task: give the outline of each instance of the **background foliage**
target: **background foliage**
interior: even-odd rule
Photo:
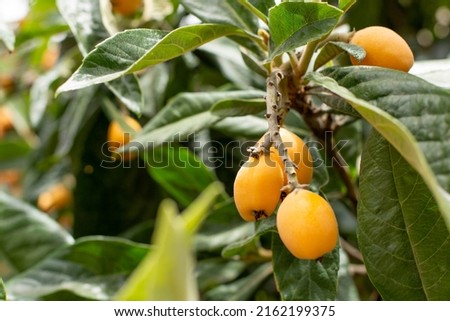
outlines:
[[[1,23],[0,103],[12,115],[13,129],[0,135],[0,299],[57,300],[109,300],[113,299],[166,300],[183,299],[230,300],[448,300],[450,260],[450,161],[450,95],[449,91],[450,7],[448,0],[354,1],[331,1],[327,4],[295,1],[276,6],[273,1],[210,1],[207,7],[190,0],[145,0],[145,9],[128,18],[112,13],[108,0],[36,0],[22,21],[11,24]],[[246,158],[246,150],[267,131],[264,96],[269,62],[277,56],[325,36],[336,26],[341,30],[359,29],[370,25],[385,25],[399,32],[413,48],[417,63],[409,74],[379,68],[335,67],[328,60],[353,49],[340,42],[325,47],[316,61],[315,70],[307,75],[309,95],[315,104],[328,104],[333,120],[344,120],[332,137],[346,165],[346,182],[325,151],[323,137],[313,130],[295,105],[286,120],[287,127],[309,142],[316,164],[312,189],[325,195],[334,208],[340,226],[340,245],[317,262],[294,259],[278,238],[274,217],[255,223],[243,223],[234,205],[232,186],[238,168]],[[144,126],[132,143],[141,147],[138,159],[120,165],[110,159],[105,143],[107,128],[111,120],[123,121],[124,114],[132,115]],[[46,213],[36,207],[39,195],[58,182],[71,189],[72,202],[60,210]],[[257,30],[264,25],[272,36],[266,45]],[[348,66],[345,54],[333,61]],[[351,185],[357,192],[354,196],[349,189]]]

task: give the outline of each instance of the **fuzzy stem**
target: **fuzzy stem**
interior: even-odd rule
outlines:
[[[313,55],[318,43],[320,42],[320,40],[316,40],[308,43],[301,57],[300,58],[299,64],[297,66],[296,71],[295,73],[296,77],[300,77],[300,78],[304,76],[307,70]]]
[[[268,122],[268,129],[270,137],[270,143],[274,145],[284,165],[284,168],[288,178],[288,185],[282,189],[284,192],[288,193],[297,188],[300,187],[296,173],[296,166],[289,156],[279,133],[279,130],[281,126],[280,109],[281,109],[280,104],[285,105],[285,99],[287,98],[282,96],[278,89],[280,84],[284,79],[284,75],[280,71],[274,72],[269,76],[267,83],[266,110],[266,115]]]

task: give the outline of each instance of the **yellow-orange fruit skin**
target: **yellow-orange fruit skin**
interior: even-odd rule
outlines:
[[[279,164],[273,158],[268,155],[262,155],[258,158],[251,158],[239,169],[234,182],[234,200],[239,213],[245,221],[254,221],[272,215],[279,201],[281,192],[280,191],[283,185],[283,172]]]
[[[361,47],[366,51],[366,55],[364,59],[360,61],[351,56],[350,58],[353,65],[366,65],[383,67],[408,72],[414,64],[414,56],[409,46],[403,38],[391,29],[379,26],[371,26],[357,31],[353,36],[350,43]]]
[[[129,16],[134,14],[142,5],[142,0],[110,0],[112,6],[113,12],[123,14],[121,15]]]
[[[39,209],[45,212],[51,212],[60,210],[64,208],[69,205],[72,199],[72,194],[70,190],[66,186],[62,184],[57,184],[40,194],[37,201],[37,205]]]
[[[12,117],[10,113],[5,107],[0,107],[0,138],[2,138],[6,132],[10,131],[13,127]]]
[[[300,184],[308,184],[312,181],[313,173],[313,160],[312,156],[308,147],[301,138],[292,132],[282,126],[279,131],[280,136],[283,142],[288,154],[290,158],[297,166],[296,172],[298,180]],[[274,154],[274,158],[280,165],[284,170],[284,165],[282,160],[275,148],[271,146],[271,153]],[[286,174],[283,169],[284,177],[284,185],[288,184],[288,178]],[[264,140],[264,135],[259,141],[260,145]]]
[[[326,200],[319,195],[307,190],[297,190],[290,193],[282,202],[277,213],[277,226],[280,238],[288,250],[297,258],[301,259],[316,260],[334,249],[337,243],[339,233],[338,226],[333,209]]]
[[[137,154],[130,151],[123,154],[121,152],[120,154],[115,152],[116,149],[130,142],[133,133],[125,132],[120,125],[118,121],[112,121],[109,125],[107,133],[107,140],[110,152],[113,158],[118,159],[131,160],[136,158]],[[135,119],[129,116],[125,116],[124,121],[136,132],[140,131],[142,127]]]

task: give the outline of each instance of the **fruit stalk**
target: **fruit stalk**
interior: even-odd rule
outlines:
[[[264,143],[264,150],[270,150],[270,146],[272,143],[277,150],[283,162],[285,171],[288,178],[288,184],[281,190],[287,194],[300,186],[296,173],[296,165],[290,158],[282,140],[279,131],[285,114],[289,106],[289,100],[286,96],[285,90],[279,91],[280,86],[283,90],[283,86],[279,84],[284,80],[284,76],[281,72],[277,71],[271,74],[267,80],[266,93],[266,116],[268,123],[268,130],[270,138],[269,146],[266,146],[266,139]]]

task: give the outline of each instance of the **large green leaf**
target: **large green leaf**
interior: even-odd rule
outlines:
[[[373,133],[369,137],[362,155],[360,182],[360,200],[358,208],[358,241],[370,279],[385,300],[450,300],[450,236],[433,196],[420,176],[385,139],[377,133]]]
[[[17,271],[22,271],[31,267],[43,259],[52,252],[60,247],[74,242],[73,237],[46,214],[41,212],[27,204],[0,191],[0,250],[3,256],[8,259],[8,264]]]
[[[222,117],[227,117],[244,116],[252,114],[257,114],[265,111],[265,101],[262,99],[226,99],[218,102],[211,107],[211,114]]]
[[[152,243],[156,248],[147,255],[120,291],[115,298],[119,300],[192,300],[198,299],[198,292],[194,270],[194,261],[192,245],[193,237],[218,195],[222,193],[223,188],[221,184],[216,182],[211,185],[179,216],[176,203],[170,200],[166,200],[161,203]]]
[[[110,300],[126,279],[147,253],[150,248],[146,245],[135,243],[118,238],[108,237],[86,237],[78,240],[75,244],[61,248],[32,268],[16,276],[7,282],[9,296],[13,299],[21,299],[34,300],[38,299],[55,300]]]
[[[184,140],[190,135],[198,132],[203,129],[208,128],[218,121],[221,118],[212,114],[209,110],[213,104],[224,99],[240,99],[260,97],[263,92],[254,90],[246,91],[213,92],[195,93],[183,93],[175,97],[156,115],[145,125],[142,131],[138,133],[131,144],[135,144],[136,147],[152,148],[156,147],[165,142],[169,142],[175,140]]]
[[[116,34],[101,43],[86,56],[81,66],[62,86],[58,88],[57,93],[78,89],[97,84],[111,81],[124,75],[138,71],[159,63],[178,57],[208,42],[223,36],[233,35],[248,36],[243,30],[232,26],[212,24],[202,24],[200,25],[191,25],[178,28],[169,33],[158,30],[148,29],[137,29],[127,30]]]
[[[4,44],[6,48],[10,51],[14,51],[15,35],[12,29],[9,28],[5,23],[1,22],[0,23],[0,39]]]
[[[337,293],[337,286],[339,263],[339,247],[336,247],[332,252],[325,255],[320,261],[296,259],[286,248],[277,234],[274,234],[272,246],[274,271],[281,297],[282,300],[318,300],[322,301],[329,300],[335,300]]]
[[[10,137],[3,137],[0,141],[0,162],[3,163],[15,161],[20,158],[28,155],[32,150],[32,148],[27,141],[20,137],[16,136],[12,136]],[[0,167],[1,169],[1,164]]]
[[[269,14],[269,26],[271,37],[271,45],[270,56],[273,57],[304,45],[310,41],[317,40],[326,35],[336,26],[343,12],[339,9],[326,3],[296,2],[284,2],[270,9]]]
[[[75,37],[79,48],[83,56],[86,56],[97,44],[110,36],[103,24],[99,1],[84,0],[77,1],[65,0],[58,0],[57,3],[59,11],[66,21]],[[139,114],[143,108],[143,104],[140,87],[137,78],[133,75],[129,75],[105,84],[131,111]]]
[[[183,206],[188,206],[208,185],[217,180],[215,176],[202,162],[199,158],[186,147],[176,146],[173,144],[165,144],[155,149],[149,149],[146,155],[147,170],[155,181],[167,191],[169,195]]]
[[[414,76],[401,72],[379,68],[364,68],[350,67],[338,68],[325,71],[330,78],[317,73],[310,74],[308,78],[346,100],[364,118],[391,143],[422,177],[438,203],[440,211],[450,228],[450,164],[447,156],[450,152],[450,92],[430,84]],[[334,80],[331,77],[338,79],[339,83]]]
[[[204,22],[235,26],[251,32],[256,33],[258,29],[258,20],[243,6],[237,0],[210,0],[206,6],[204,2],[193,0],[181,0],[181,4],[192,14],[196,16]]]

